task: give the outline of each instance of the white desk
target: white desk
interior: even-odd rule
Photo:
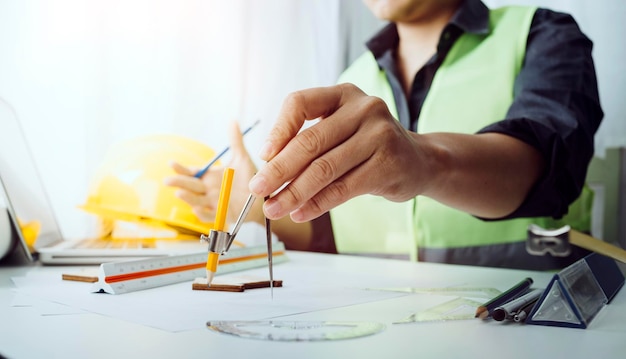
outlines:
[[[412,294],[391,299],[276,318],[282,320],[319,320],[372,321],[387,324],[384,331],[374,335],[355,339],[318,342],[283,342],[246,339],[214,332],[205,328],[180,332],[170,332],[107,316],[91,313],[59,315],[42,315],[37,306],[14,307],[15,290],[11,278],[23,276],[32,271],[67,273],[68,267],[0,267],[0,354],[10,358],[296,358],[508,358],[623,358],[626,353],[626,290],[620,291],[611,304],[604,308],[587,329],[575,329],[526,325],[510,322],[483,321],[476,319],[455,321],[401,324],[391,323],[417,311],[427,294]],[[496,288],[503,291],[528,275],[535,280],[534,287],[544,287],[553,275],[548,273],[469,267],[298,252],[288,252],[289,262],[275,266],[275,278],[284,280],[285,286],[307,286],[313,273],[318,273],[315,281],[326,281],[330,284],[363,285],[371,275],[373,279],[368,287],[433,287],[433,283],[439,283],[441,287],[461,284]],[[198,315],[197,321],[204,323],[208,318]],[[275,288],[274,296],[280,296],[281,288]]]

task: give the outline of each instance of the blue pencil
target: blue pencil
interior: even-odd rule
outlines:
[[[230,148],[231,147],[227,146],[202,169],[195,174],[194,177],[197,178],[201,178],[215,162],[217,162],[223,155],[227,153]],[[250,127],[243,131],[242,135],[244,136],[249,132],[257,125],[260,123],[260,120],[256,120]]]

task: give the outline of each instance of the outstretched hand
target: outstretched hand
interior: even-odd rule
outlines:
[[[293,93],[287,97],[260,156],[268,162],[250,181],[250,189],[256,196],[263,197],[269,195],[284,187],[265,203],[264,210],[268,218],[277,219],[289,214],[294,222],[303,222],[313,219],[353,197],[368,193],[382,196],[393,201],[404,201],[422,192],[425,184],[419,175],[428,159],[428,154],[420,151],[417,134],[410,134],[393,118],[384,102],[379,98],[368,96],[352,84],[341,84],[336,86],[303,90]],[[306,120],[320,119],[319,123],[300,131]],[[415,162],[416,156],[421,160]]]
[[[405,201],[422,194],[449,206],[483,218],[503,218],[520,206],[543,171],[544,159],[536,148],[514,137],[494,132],[471,134],[440,132],[420,134],[404,129],[390,113],[385,103],[379,98],[367,95],[351,83],[330,87],[316,88],[295,92],[287,97],[260,156],[269,163],[252,178],[249,184],[250,192],[260,197],[275,194],[262,208],[269,219],[277,219],[289,215],[294,222],[307,222],[354,197],[364,194],[381,196],[392,201]],[[319,118],[319,123],[302,130],[304,122]]]

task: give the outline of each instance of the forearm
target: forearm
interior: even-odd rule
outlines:
[[[416,135],[418,143],[422,142],[421,146],[427,146],[435,159],[429,183],[421,194],[432,198],[444,204],[483,218],[499,218],[508,215],[520,206],[537,180],[541,175],[545,164],[538,151],[531,146],[510,136],[494,133],[471,135],[447,133],[432,133],[434,134]]]

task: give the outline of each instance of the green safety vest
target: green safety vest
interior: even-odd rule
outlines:
[[[428,197],[420,196],[402,203],[392,202],[381,197],[370,195],[359,196],[330,211],[337,250],[341,253],[404,254],[415,260],[518,268],[549,269],[563,265],[545,264],[528,264],[540,258],[530,258],[525,249],[528,225],[532,223],[547,228],[556,228],[566,224],[581,231],[589,231],[591,220],[592,192],[586,187],[579,199],[571,205],[567,215],[559,220],[551,218],[524,218],[496,221],[484,221],[464,212],[446,206]],[[490,33],[486,35],[464,33],[454,44],[435,76],[421,111],[418,123],[418,133],[444,132],[475,133],[486,126],[504,118],[513,100],[514,81],[521,68],[524,57],[529,28],[536,8],[511,6],[490,10]],[[393,94],[384,71],[380,69],[372,54],[368,52],[359,58],[339,77],[339,82],[353,83],[369,95],[383,98],[394,117],[398,118]]]

